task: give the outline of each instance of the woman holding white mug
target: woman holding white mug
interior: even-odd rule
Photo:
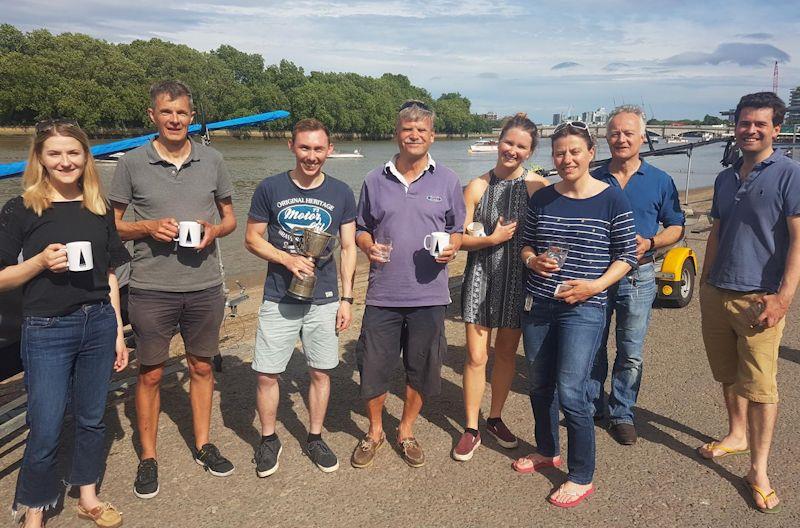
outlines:
[[[463,387],[466,422],[465,430],[452,452],[453,459],[461,461],[469,460],[481,442],[478,426],[479,413],[486,382],[486,371],[492,332],[495,331],[494,362],[491,383],[491,405],[485,430],[503,447],[509,449],[517,447],[517,438],[502,422],[501,415],[515,372],[515,358],[521,334],[520,325],[524,268],[518,257],[521,248],[519,222],[524,220],[529,196],[548,184],[544,178],[526,169],[523,164],[533,153],[538,137],[537,127],[525,114],[519,113],[507,121],[500,134],[497,160],[494,168],[469,183],[464,190],[466,209],[465,232],[461,248],[469,252],[462,287],[462,313],[466,328],[467,355],[464,371]]]
[[[95,491],[104,463],[105,428],[103,418],[111,370],[122,371],[128,364],[128,352],[124,342],[115,267],[129,261],[130,257],[117,234],[112,211],[104,199],[86,135],[75,123],[63,120],[49,120],[37,124],[23,179],[24,193],[7,202],[0,213],[0,292],[23,285],[23,316],[21,351],[28,400],[27,421],[30,430],[18,478],[13,507],[14,512],[25,510],[24,526],[38,528],[44,524],[44,511],[55,506],[61,493],[56,456],[67,401],[71,398],[75,424],[75,442],[71,473],[66,482],[81,489],[76,514],[103,527],[121,526],[121,514],[110,505],[99,500]],[[17,262],[21,250],[24,261]],[[72,262],[68,263],[67,244]]]

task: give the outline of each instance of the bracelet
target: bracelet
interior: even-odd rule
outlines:
[[[354,301],[354,298],[352,297],[348,297],[342,296],[341,298],[340,296],[340,301],[348,302],[348,303],[352,305]]]
[[[655,248],[656,246],[654,237],[650,237],[649,240],[651,245],[650,250],[656,249]]]
[[[525,261],[525,267],[528,268],[529,268],[529,264],[532,258],[536,257],[535,253],[533,253],[527,257]]]

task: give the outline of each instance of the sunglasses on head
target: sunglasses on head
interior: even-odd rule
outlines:
[[[431,110],[427,104],[421,101],[417,100],[408,100],[401,105],[398,111],[401,111],[405,109],[414,107],[415,106],[419,108],[424,111],[431,112]]]
[[[40,121],[35,125],[35,133],[38,134],[46,132],[59,125],[64,125],[78,127],[77,121],[71,119],[57,118],[53,118]]]
[[[588,125],[581,121],[569,121],[567,122],[563,122],[556,127],[553,132],[554,133],[558,132],[566,127],[571,127],[576,129],[588,131],[589,129]]]

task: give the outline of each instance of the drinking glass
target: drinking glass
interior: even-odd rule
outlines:
[[[751,328],[757,328],[761,326],[759,319],[765,307],[763,303],[759,301],[757,301],[750,304],[744,311]]]
[[[566,261],[569,252],[568,248],[564,245],[550,245],[546,251],[547,258],[554,259],[558,267],[558,268],[562,268]]]
[[[383,263],[387,263],[390,262],[390,255],[393,248],[391,238],[383,236],[376,239],[376,244],[378,247]]]

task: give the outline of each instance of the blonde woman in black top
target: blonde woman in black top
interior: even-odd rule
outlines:
[[[23,286],[23,317],[21,351],[28,400],[27,421],[30,430],[18,478],[13,508],[14,512],[25,511],[24,527],[43,527],[45,510],[55,507],[61,491],[56,459],[66,404],[71,399],[75,423],[74,450],[68,484],[80,487],[77,515],[104,527],[117,527],[122,525],[121,514],[108,503],[99,501],[95,486],[100,478],[105,456],[105,429],[103,418],[111,370],[122,371],[128,364],[128,354],[123,338],[115,267],[131,259],[117,235],[112,211],[104,199],[85,133],[74,122],[48,121],[37,126],[23,179],[24,194],[7,202],[0,213],[0,292]],[[79,241],[72,267],[68,265],[67,244]],[[17,261],[21,251],[24,261]]]

